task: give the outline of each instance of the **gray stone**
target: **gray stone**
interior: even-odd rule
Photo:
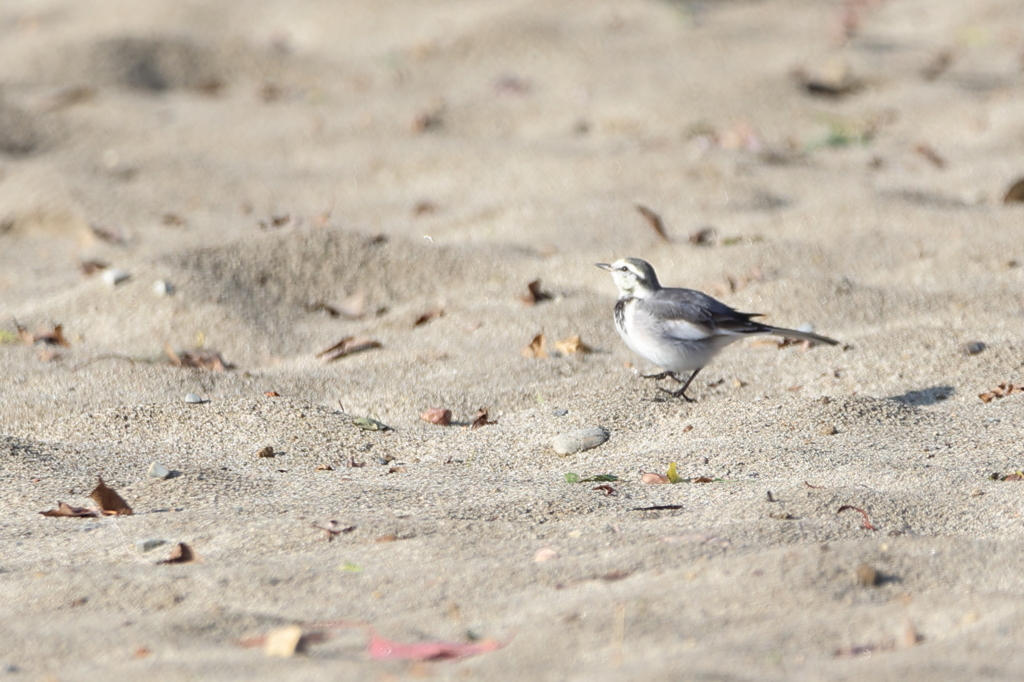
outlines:
[[[185,396],[184,401],[191,404],[200,404],[205,402],[202,397],[194,393],[190,393]]]
[[[609,433],[601,428],[589,428],[558,435],[551,442],[553,448],[559,455],[566,455],[575,454],[599,446],[609,439]]]
[[[152,539],[140,540],[135,543],[138,551],[144,553],[161,546],[167,544],[166,540],[151,538]]]

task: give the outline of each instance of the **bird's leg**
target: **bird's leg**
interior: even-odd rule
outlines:
[[[685,395],[686,390],[702,368],[697,368],[689,377],[681,388],[675,391],[670,391],[663,388],[660,389],[666,392],[677,398],[681,397],[688,402],[696,402],[696,400]],[[672,377],[681,382],[673,373]]]
[[[676,381],[682,382],[674,372],[666,371],[658,374],[646,375],[639,375],[643,378],[649,379],[660,380],[670,377]]]

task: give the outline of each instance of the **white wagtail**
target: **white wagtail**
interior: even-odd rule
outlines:
[[[662,288],[651,264],[636,258],[625,258],[611,264],[599,263],[595,265],[610,272],[619,290],[619,297],[614,310],[614,318],[617,329],[629,348],[664,371],[659,374],[641,376],[658,380],[668,377],[684,385],[676,391],[662,390],[691,402],[685,391],[699,372],[726,346],[748,335],[771,334],[789,338],[836,345],[836,340],[812,333],[770,326],[751,320],[759,314],[739,312],[725,304],[699,291],[679,288]],[[677,374],[690,372],[689,378],[684,381]]]

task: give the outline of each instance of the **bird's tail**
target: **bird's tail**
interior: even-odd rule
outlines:
[[[806,332],[766,325],[762,325],[766,328],[764,332],[792,339],[797,339],[817,343],[822,343],[830,345],[839,345],[837,340],[810,332]]]

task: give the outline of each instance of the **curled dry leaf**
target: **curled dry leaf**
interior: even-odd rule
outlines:
[[[483,426],[488,425],[496,424],[497,420],[490,420],[489,417],[488,409],[484,407],[480,407],[474,417],[470,429],[474,430]]]
[[[197,562],[201,559],[198,554],[186,543],[178,543],[172,548],[170,556],[167,559],[157,562],[158,565],[165,564],[180,564]]]
[[[96,510],[71,506],[59,500],[57,509],[38,512],[42,515],[52,517],[96,517],[99,515]]]
[[[103,481],[102,478],[98,478],[98,483],[95,489],[90,493],[90,497],[94,500],[105,515],[132,515],[133,511],[123,498],[115,491],[107,486]]]
[[[539,302],[553,298],[549,293],[542,291],[540,287],[541,281],[538,279],[527,283],[528,291],[527,293],[519,297],[522,302],[528,306],[532,306]]]
[[[329,348],[316,354],[316,358],[322,358],[324,362],[330,362],[349,355],[371,349],[380,348],[382,343],[365,337],[357,338],[349,335]]]
[[[667,476],[653,472],[644,472],[641,476],[641,482],[645,484],[670,484],[670,480]]]
[[[421,413],[420,419],[436,425],[446,426],[450,425],[452,413],[447,409],[439,407],[430,408]]]
[[[368,648],[368,656],[374,660],[407,660],[424,661],[453,660],[498,650],[506,646],[508,642],[499,642],[488,639],[470,643],[428,642],[408,644],[391,641],[383,638],[371,627]]]
[[[169,344],[165,344],[165,351],[172,365],[178,367],[187,367],[204,369],[216,372],[222,372],[235,368],[232,364],[225,361],[220,352],[204,349],[197,349],[193,351],[187,351],[179,354],[174,351]]]
[[[878,529],[871,524],[869,517],[866,511],[857,507],[849,505],[843,505],[837,510],[837,514],[847,510],[853,510],[863,514],[863,519],[862,528],[870,530],[877,531]]]
[[[569,355],[577,353],[584,354],[593,352],[593,349],[582,341],[578,334],[554,343],[556,350],[565,355]]]
[[[1024,392],[1024,385],[1018,385],[1006,382],[998,385],[995,389],[978,395],[983,403],[988,403],[995,399],[1003,398],[1016,393]]]
[[[669,241],[662,219],[656,212],[644,205],[636,203],[635,207],[642,217],[647,221],[650,226],[662,240]]]
[[[414,327],[423,325],[432,320],[440,317],[444,315],[444,310],[441,308],[435,308],[428,311],[417,317],[413,324]]]
[[[539,359],[548,358],[549,356],[545,348],[546,342],[546,336],[542,333],[535,336],[531,342],[521,350],[521,354],[527,358],[537,358]]]
[[[16,323],[16,328],[18,336],[25,345],[33,345],[37,343],[42,343],[47,345],[69,347],[70,343],[65,338],[62,331],[62,325],[56,325],[50,330],[41,329],[34,334],[27,331],[27,329]]]
[[[268,391],[264,393],[265,397],[280,397],[279,393],[275,391]]]

